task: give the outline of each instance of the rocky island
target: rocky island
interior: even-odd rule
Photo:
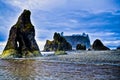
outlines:
[[[35,29],[31,22],[30,18],[31,12],[28,10],[24,10],[23,12],[18,19],[17,23],[11,27],[8,40],[6,46],[3,51],[2,56],[1,54],[1,58],[15,58],[13,57],[17,58],[16,57],[20,58],[25,57],[31,57],[40,56],[41,54],[38,46],[35,39]]]
[[[69,35],[65,36],[67,35],[63,35],[63,31],[61,34],[72,46],[72,49],[76,49],[77,45],[80,44],[80,45],[84,45],[87,49],[90,48],[90,42],[89,35],[85,33],[81,34],[77,34]]]
[[[92,47],[93,50],[110,50],[108,47],[104,46],[104,44],[100,41],[102,40],[96,39],[93,44]]]

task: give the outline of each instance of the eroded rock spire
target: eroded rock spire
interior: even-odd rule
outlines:
[[[18,19],[17,23],[13,26],[11,27],[8,40],[5,48],[4,49],[1,57],[3,58],[7,58],[20,57],[32,57],[41,55],[41,54],[35,39],[35,31],[34,27],[31,22],[30,18],[31,12],[28,10],[24,10],[23,12]]]

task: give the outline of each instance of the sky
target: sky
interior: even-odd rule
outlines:
[[[31,11],[31,20],[33,25],[35,26],[37,43],[39,44],[40,49],[43,49],[43,47],[45,43],[46,40],[52,40],[52,39],[54,32],[64,32],[64,35],[81,34],[84,32],[88,34],[90,38],[91,44],[92,44],[95,39],[99,39],[107,46],[111,48],[116,47],[120,45],[120,0],[0,0],[0,44],[6,42],[8,38],[10,28],[16,23],[19,16],[23,11],[25,9],[27,9]]]

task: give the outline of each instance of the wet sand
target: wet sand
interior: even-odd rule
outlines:
[[[53,56],[43,57],[32,58],[24,59],[25,58],[17,59],[0,59],[0,80],[120,80],[120,51],[80,51],[74,52],[76,51],[71,52],[71,50],[68,55]]]

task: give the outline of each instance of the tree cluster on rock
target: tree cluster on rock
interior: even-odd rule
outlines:
[[[45,46],[44,47],[44,51],[61,51],[62,50],[63,51],[72,50],[72,46],[67,42],[65,38],[60,35],[60,34],[55,32],[53,37],[53,41],[51,41],[47,40]]]
[[[6,47],[5,47],[3,52],[1,56],[2,58],[6,58],[21,57],[32,57],[41,55],[41,54],[35,39],[35,31],[34,27],[31,22],[30,18],[31,12],[28,10],[24,10],[20,17],[19,17],[17,22],[10,30],[9,36]]]
[[[72,48],[76,48],[76,47],[78,43],[86,46],[86,48],[89,48],[90,46],[90,42],[89,35],[84,33],[82,35],[80,34],[76,34],[75,36],[75,34],[67,36],[63,35],[63,33],[60,34],[72,45]]]
[[[86,46],[81,44],[77,44],[76,49],[77,50],[86,50]]]

